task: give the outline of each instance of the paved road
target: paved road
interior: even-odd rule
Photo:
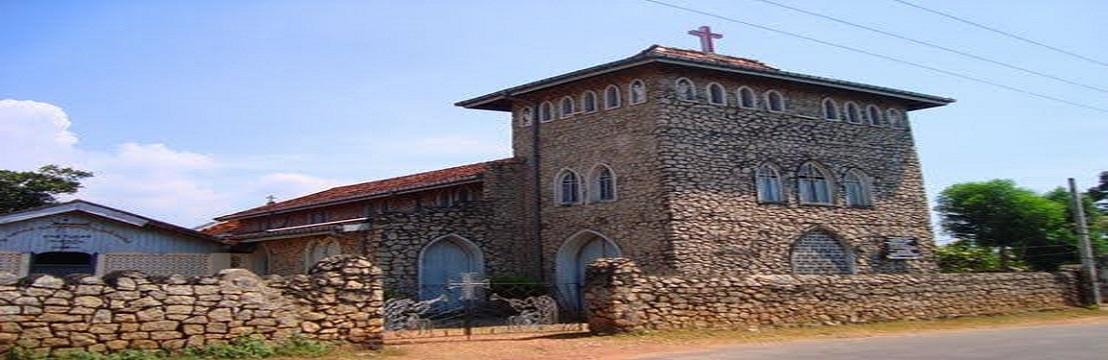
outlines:
[[[1108,323],[1094,324],[1058,325],[990,330],[976,330],[941,332],[918,335],[806,341],[761,345],[746,345],[723,348],[705,352],[667,355],[648,359],[718,359],[751,360],[847,360],[870,359],[894,360],[923,359],[975,359],[1031,360],[1052,359],[1077,360],[1108,360]]]

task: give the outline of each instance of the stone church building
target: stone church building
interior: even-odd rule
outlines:
[[[513,158],[503,159],[340,187],[219,217],[220,223],[204,230],[234,243],[246,253],[239,261],[263,273],[297,274],[322,257],[340,253],[368,254],[385,272],[389,291],[420,297],[436,296],[463,272],[476,272],[491,278],[513,276],[556,285],[562,299],[576,299],[586,264],[599,257],[616,255],[634,259],[645,271],[660,274],[828,274],[934,272],[934,246],[919,162],[909,123],[908,112],[949,104],[953,99],[784,71],[755,60],[656,45],[627,58],[513,87],[456,103],[463,108],[506,112],[512,124]]]

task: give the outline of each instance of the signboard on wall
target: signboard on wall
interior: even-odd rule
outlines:
[[[886,258],[896,260],[905,260],[918,259],[922,257],[917,240],[909,237],[894,237],[886,240]]]

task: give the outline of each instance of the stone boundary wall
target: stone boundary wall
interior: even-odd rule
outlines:
[[[743,329],[767,326],[831,325],[905,319],[930,319],[1066,308],[1079,304],[1077,274],[1064,273],[899,274],[889,275],[769,275],[705,278],[645,276],[633,261],[622,258],[598,259],[588,268],[585,295],[590,331],[601,334],[660,329],[695,328],[720,328]]]
[[[307,275],[261,277],[244,269],[226,269],[213,276],[189,277],[180,276],[154,277],[133,271],[114,272],[102,277],[79,275],[62,278],[46,275],[34,275],[21,279],[9,274],[0,274],[0,354],[16,346],[55,353],[73,350],[100,352],[128,349],[154,349],[177,350],[226,342],[237,337],[248,336],[269,340],[279,340],[295,335],[318,340],[346,342],[376,348],[381,346],[383,294],[380,270],[364,257],[341,255],[324,259],[315,265]]]

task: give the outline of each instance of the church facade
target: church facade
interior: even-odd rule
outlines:
[[[386,273],[386,287],[391,291],[428,298],[446,291],[444,285],[466,271],[493,277],[514,277],[555,284],[564,298],[577,298],[585,265],[599,257],[623,256],[633,259],[647,272],[662,274],[828,274],[932,272],[936,269],[928,209],[908,115],[910,111],[946,105],[952,99],[783,71],[757,61],[708,52],[653,46],[631,57],[462,101],[459,107],[507,112],[512,120],[512,158],[341,187],[220,217],[208,231],[236,244],[258,271],[282,274],[301,273],[315,260],[335,252],[371,255]]]

